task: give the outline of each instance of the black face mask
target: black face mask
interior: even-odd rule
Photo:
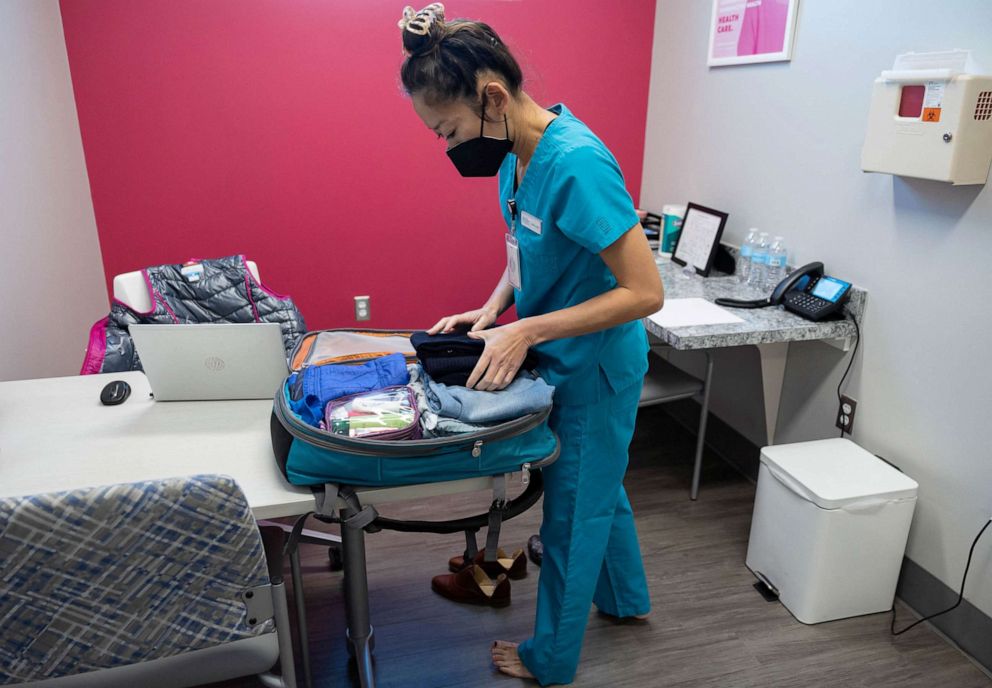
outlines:
[[[504,114],[504,124],[506,128],[506,138],[500,139],[489,137],[483,135],[486,100],[484,95],[482,106],[482,113],[480,127],[480,136],[463,142],[448,150],[447,154],[460,174],[464,177],[491,177],[497,174],[503,161],[512,148],[513,144],[509,137],[507,117]]]

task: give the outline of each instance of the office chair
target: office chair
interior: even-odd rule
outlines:
[[[702,394],[701,410],[697,432],[697,439],[692,480],[690,490],[690,498],[695,501],[698,496],[703,451],[705,444],[705,436],[713,363],[710,351],[702,351],[706,358],[706,367],[705,378],[701,380],[681,370],[659,355],[653,347],[649,353],[649,370],[645,377],[638,407],[645,407],[690,398],[698,394]]]
[[[148,312],[152,307],[151,296],[141,271],[135,271],[116,275],[113,280],[113,297],[138,312]],[[256,281],[260,282],[257,264],[253,261],[246,259],[245,263],[249,271]]]
[[[286,600],[278,563],[267,559],[262,540],[243,493],[229,476],[203,475],[127,484],[119,484],[0,500],[0,685],[23,684],[38,688],[179,688],[257,673],[265,686],[296,688]],[[282,676],[268,673],[278,658]]]
[[[146,312],[152,308],[151,295],[141,270],[116,275],[113,280],[113,297],[138,312]],[[305,679],[309,687],[311,679],[309,650],[307,639],[305,602],[303,592],[302,571],[297,548],[293,547],[289,552],[298,630],[301,647],[301,657]],[[342,570],[343,566],[341,555],[341,538],[337,535],[309,529],[304,529],[298,538],[298,543],[328,546],[329,566],[332,571]],[[292,530],[292,525],[268,520],[260,520],[258,525],[268,540],[287,539]],[[256,281],[261,282],[258,267],[255,261],[245,260],[247,268]],[[279,536],[274,533],[276,529],[282,532]]]

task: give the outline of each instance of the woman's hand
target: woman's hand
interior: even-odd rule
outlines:
[[[445,317],[440,320],[426,332],[431,336],[439,333],[449,333],[457,329],[469,327],[472,332],[485,329],[494,323],[498,316],[494,309],[484,307],[479,309]]]
[[[521,320],[510,324],[489,330],[469,332],[469,338],[485,340],[485,348],[480,359],[467,380],[466,387],[486,391],[493,391],[503,389],[512,382],[525,359],[532,342]]]

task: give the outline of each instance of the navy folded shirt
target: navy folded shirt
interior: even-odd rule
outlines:
[[[428,335],[426,331],[412,333],[411,342],[424,369],[432,379],[443,384],[464,386],[482,354],[485,347],[485,340],[469,338],[465,333],[455,333]],[[537,358],[530,350],[521,367],[522,370],[534,370],[537,366]]]

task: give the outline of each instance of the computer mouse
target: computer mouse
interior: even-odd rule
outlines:
[[[113,380],[106,385],[101,392],[100,396],[100,400],[103,405],[111,406],[120,404],[127,400],[131,392],[131,388],[129,384],[122,380]]]

